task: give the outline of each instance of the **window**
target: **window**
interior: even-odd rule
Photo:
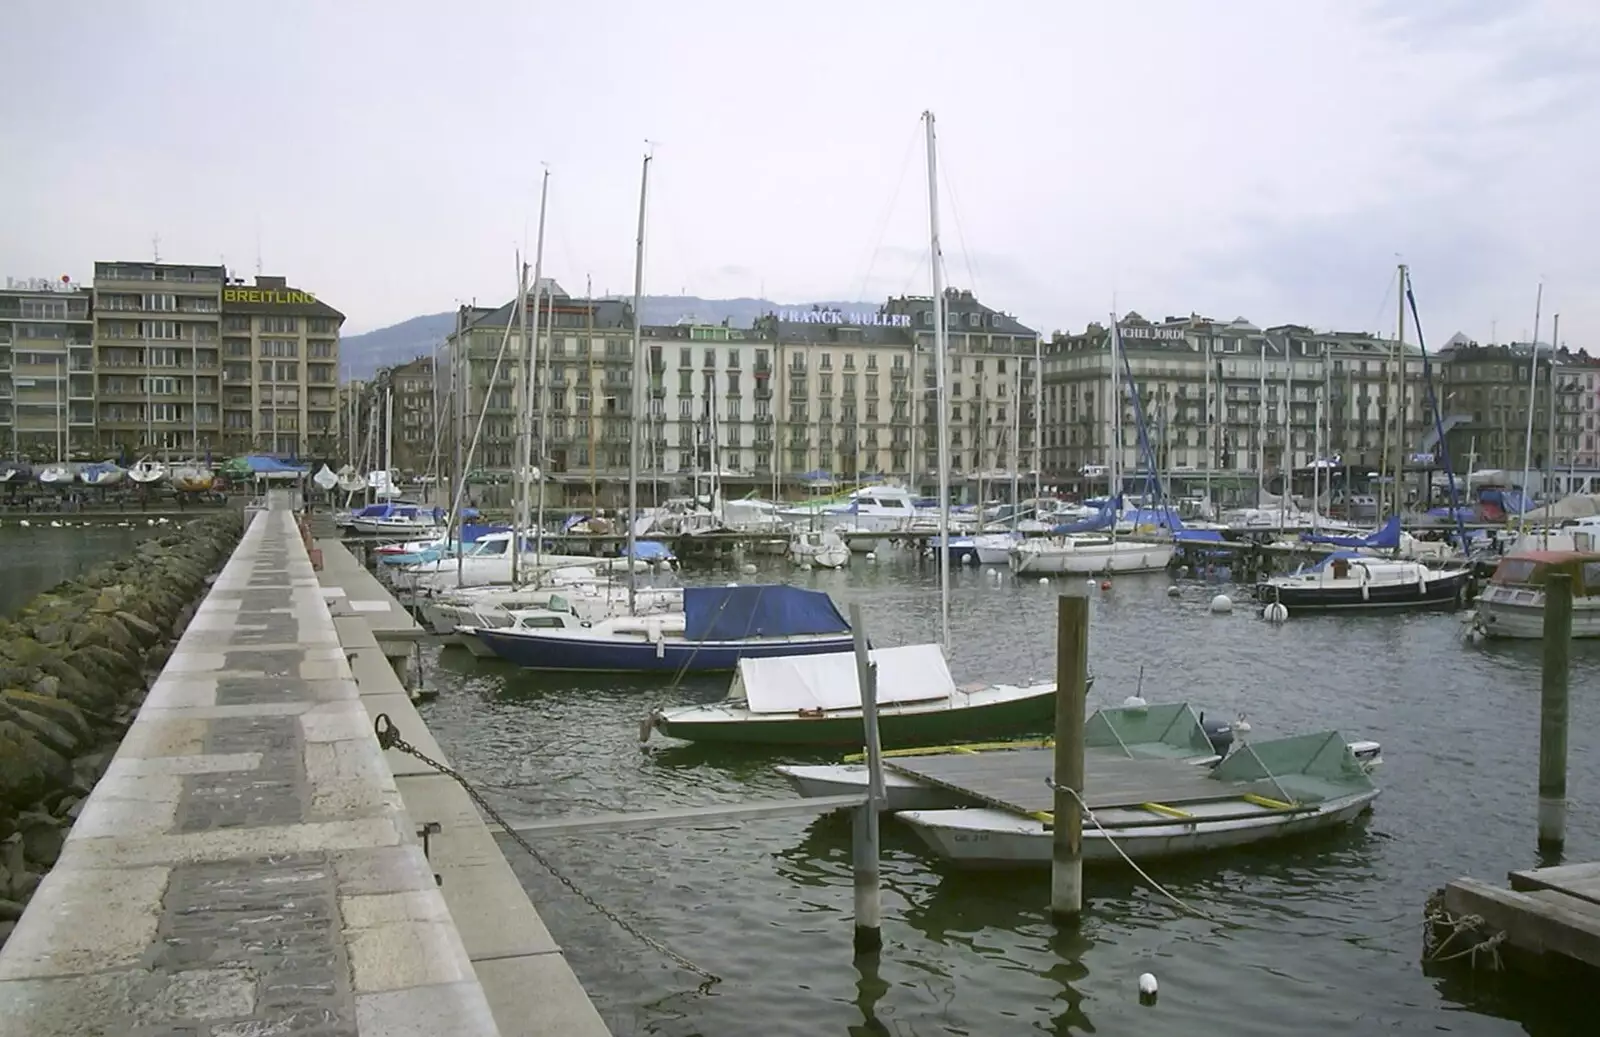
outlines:
[[[687,395],[681,395],[679,398],[679,417],[682,419],[688,419],[692,417],[693,399]]]
[[[179,420],[179,412],[178,405],[173,403],[154,404],[152,410],[152,420],[156,422],[171,423]]]
[[[176,350],[171,348],[154,348],[149,351],[149,358],[148,365],[154,367],[178,367],[178,355]]]
[[[716,350],[713,348],[706,348],[704,351],[704,358],[703,367],[715,369]]]
[[[178,391],[178,379],[171,377],[152,377],[141,380],[143,390],[150,395],[176,395]]]
[[[736,370],[740,368],[740,360],[738,348],[729,348],[727,351],[727,368],[731,370]]]
[[[176,322],[164,320],[140,322],[140,337],[147,339],[165,339],[174,340],[179,337]]]
[[[291,316],[273,316],[262,318],[262,332],[278,334],[298,332],[298,318]]]
[[[832,366],[831,363],[831,353],[825,353],[827,352],[821,354],[820,364],[819,365],[821,370],[830,370]]]
[[[152,312],[170,312],[176,310],[176,298],[173,294],[152,293],[143,295],[143,309]]]
[[[692,367],[692,350],[688,347],[684,347],[680,349],[679,368],[685,368]]]
[[[731,395],[738,395],[740,392],[740,372],[734,371],[727,374],[727,392]]]
[[[249,316],[237,315],[228,315],[223,318],[223,326],[225,331],[236,331],[249,332],[251,328],[251,319]]]

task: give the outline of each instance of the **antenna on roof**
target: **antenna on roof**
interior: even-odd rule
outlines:
[[[160,248],[160,238],[159,233],[153,235],[152,242],[153,260],[157,263],[161,263]]]
[[[255,263],[256,273],[258,277],[262,275],[263,269],[261,242],[261,231],[259,214],[257,214],[256,221],[256,233],[255,237],[256,251]]]

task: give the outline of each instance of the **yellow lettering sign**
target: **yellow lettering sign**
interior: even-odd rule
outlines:
[[[223,301],[227,303],[242,303],[276,305],[312,305],[318,302],[312,293],[296,290],[287,290],[248,288],[224,288]]]

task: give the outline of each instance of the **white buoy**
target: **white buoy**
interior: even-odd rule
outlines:
[[[1147,703],[1145,699],[1137,694],[1127,696],[1122,704],[1123,708],[1138,709],[1146,708]]]
[[[1040,577],[1038,582],[1042,585],[1048,584],[1049,580],[1045,577]]]
[[[1138,989],[1141,1002],[1147,1004],[1154,1002],[1158,995],[1158,986],[1157,981],[1153,974],[1147,972],[1138,976]]]
[[[1212,600],[1210,604],[1210,611],[1214,614],[1228,614],[1232,612],[1233,608],[1233,602],[1226,594],[1218,594]]]
[[[50,524],[50,528],[62,528],[62,523],[58,520],[52,520]]]
[[[1088,586],[1092,589],[1098,587],[1098,581],[1091,577],[1087,580]]]
[[[729,582],[726,586],[731,588],[736,586],[737,588],[738,584],[735,580],[734,582]]]
[[[741,572],[745,574],[753,574],[757,572],[757,567],[752,563],[746,563],[741,568]]]
[[[19,521],[19,525],[24,528],[30,527],[30,523],[28,519],[23,519]]]
[[[1167,594],[1170,598],[1176,598],[1181,596],[1181,588],[1175,585],[1168,587]]]
[[[155,526],[155,519],[147,519],[147,526]]]
[[[967,553],[962,556],[962,563],[965,565],[976,565],[977,561],[975,553]]]
[[[866,552],[865,559],[870,562],[875,562],[877,557],[875,552]]]
[[[802,572],[808,572],[812,571],[813,567],[811,563],[807,562],[802,564],[800,568]]]
[[[1272,602],[1263,608],[1263,618],[1272,623],[1280,623],[1287,620],[1289,613],[1287,607],[1278,602]]]

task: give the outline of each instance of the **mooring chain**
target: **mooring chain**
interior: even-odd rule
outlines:
[[[721,977],[698,965],[625,920],[579,888],[574,882],[560,871],[521,834],[515,830],[466,778],[453,768],[434,760],[403,739],[387,714],[380,714],[375,718],[374,731],[381,748],[398,750],[411,756],[458,783],[478,807],[522,849],[568,890],[599,914],[652,949],[684,969],[701,977],[704,981],[699,988],[703,993],[721,981]]]

